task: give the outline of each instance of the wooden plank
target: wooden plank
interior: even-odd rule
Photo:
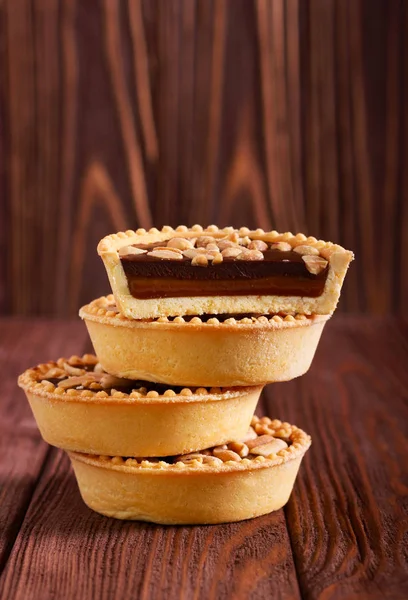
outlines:
[[[52,449],[47,453],[47,446],[41,441],[27,404],[15,383],[18,373],[30,365],[62,355],[82,353],[87,342],[86,330],[81,323],[13,320],[0,322],[2,371],[7,373],[0,405],[1,416],[0,447],[7,450],[0,472],[1,489],[0,494],[0,567],[7,562],[0,584],[0,597],[24,599],[28,596],[45,598],[70,598],[79,593],[81,598],[122,598],[135,593],[142,598],[158,597],[165,590],[168,598],[219,598],[242,594],[263,598],[273,586],[280,592],[276,597],[299,598],[296,575],[283,511],[253,521],[216,527],[177,527],[165,528],[147,524],[122,522],[104,518],[89,510],[82,502],[67,458],[62,452]],[[20,435],[3,432],[11,427],[16,428]]]
[[[310,372],[302,378],[288,383],[269,386],[266,404],[268,414],[293,422],[313,435],[313,446],[304,461],[295,490],[285,511],[302,595],[307,598],[354,598],[362,599],[391,598],[396,599],[408,597],[408,561],[406,551],[408,535],[408,472],[406,459],[408,430],[408,376],[406,367],[408,363],[407,322],[356,317],[344,318],[335,317],[328,325]]]
[[[30,434],[26,432],[22,435],[0,429],[0,450],[1,454],[0,467],[0,574],[7,559],[24,517],[25,513],[30,502],[44,461],[48,450],[47,446],[41,439],[39,434],[35,431]]]
[[[407,294],[407,179],[408,127],[404,109],[407,93],[406,42],[408,27],[406,2],[375,0],[273,0],[243,0],[95,1],[63,0],[56,2],[5,0],[0,3],[0,159],[0,310],[13,314],[74,315],[77,306],[108,290],[106,275],[94,248],[100,238],[113,230],[142,226],[201,222],[292,229],[347,245],[362,259],[353,265],[344,290],[344,308],[385,313],[405,307]]]
[[[286,510],[244,523],[209,527],[165,527],[106,519],[87,509],[82,502],[66,457],[61,451],[51,449],[41,473],[41,464],[45,446],[27,429],[20,435],[15,453],[10,438],[2,437],[9,454],[0,471],[3,495],[0,499],[0,524],[7,534],[0,544],[0,560],[11,552],[0,582],[0,597],[24,599],[28,596],[45,598],[122,598],[132,595],[142,598],[300,598],[406,598],[408,593],[408,567],[405,549],[408,532],[408,476],[406,464],[408,410],[407,321],[358,317],[335,317],[327,328],[310,372],[299,380],[269,386],[261,411],[297,424],[312,434],[314,443],[303,464],[292,496]],[[10,542],[17,529],[36,483],[36,476],[39,480],[13,548]],[[66,344],[68,324],[59,324],[64,334],[59,342],[57,333],[52,344]],[[3,466],[12,464],[15,459],[12,477]],[[13,517],[4,525],[4,517],[10,510]],[[10,343],[10,337],[2,336],[3,344]],[[12,507],[16,493],[18,508]],[[41,326],[49,333],[49,323]],[[296,573],[290,548],[294,553]]]
[[[35,422],[23,393],[17,386],[18,375],[31,366],[64,356],[70,356],[74,354],[81,354],[86,351],[91,351],[91,345],[88,338],[85,326],[79,319],[71,322],[16,319],[0,319],[0,369],[5,376],[2,382],[2,392],[0,400],[1,425],[4,429],[9,428],[36,430]]]
[[[8,312],[10,308],[6,302],[6,288],[5,284],[7,277],[8,250],[6,232],[7,232],[6,223],[6,204],[5,200],[7,192],[6,173],[6,163],[5,159],[6,153],[6,143],[5,136],[0,135],[0,314]],[[1,52],[0,53],[0,90],[5,89],[6,81],[2,67]],[[5,24],[4,13],[0,12],[0,37],[4,40],[5,30]],[[5,125],[5,118],[0,109],[0,131],[4,131]],[[1,92],[0,94],[0,107],[1,105]]]
[[[135,597],[146,600],[150,598],[182,599],[255,598],[300,598],[283,511],[242,523],[217,526],[193,527],[167,527],[105,518],[89,510],[81,500],[68,459],[62,451],[53,450],[22,526],[0,584],[0,593],[9,599],[24,599],[28,595],[46,600],[51,598],[116,599]]]
[[[81,354],[88,343],[85,328],[81,323],[48,322],[39,320],[32,322],[20,319],[0,320],[0,370],[2,374],[2,384],[0,401],[0,574],[8,557],[30,502],[45,459],[50,449],[42,440],[27,402],[22,391],[17,386],[17,377],[25,368],[61,355]]]

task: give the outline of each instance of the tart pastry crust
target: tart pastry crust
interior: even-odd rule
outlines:
[[[301,461],[311,442],[310,436],[294,426],[265,418],[270,424],[261,423],[261,430],[270,434],[258,433],[259,440],[251,440],[255,445],[268,436],[271,450],[271,455],[253,454],[258,449],[251,447],[247,456],[241,457],[235,452],[224,448],[212,449],[205,454],[199,454],[197,458],[184,456],[173,459],[171,464],[165,461],[103,456],[99,457],[69,452],[83,501],[92,509],[104,515],[121,519],[149,521],[162,524],[212,524],[239,521],[262,515],[281,508],[289,499]],[[246,445],[239,442],[233,442],[236,448]],[[230,459],[228,452],[234,454],[239,458]],[[222,455],[226,460],[216,458]],[[272,452],[275,445],[277,452]]]
[[[174,389],[141,382],[122,381],[103,372],[93,354],[41,364],[22,373],[18,382],[25,392],[44,440],[57,447],[84,453],[131,456],[164,456],[187,453],[242,437],[247,431],[261,391],[263,386],[239,388],[217,389],[199,388],[195,389],[179,388]]]
[[[205,229],[198,224],[190,228],[181,225],[175,229],[166,226],[160,231],[154,227],[148,231],[141,229],[111,234],[100,241],[97,250],[105,265],[110,282],[119,310],[130,319],[156,318],[162,316],[182,316],[186,315],[255,313],[268,314],[278,313],[323,314],[332,314],[336,307],[340,295],[342,284],[350,262],[353,260],[353,253],[338,245],[301,234],[266,232],[261,229],[252,231],[247,228],[235,229],[228,227],[220,229],[213,224]],[[280,250],[290,249],[304,255],[304,261],[310,273],[317,274],[323,267],[327,269],[327,276],[322,294],[317,297],[273,295],[260,295],[236,296],[232,295],[153,298],[139,299],[132,296],[124,269],[121,262],[121,250],[137,245],[147,245],[162,242],[164,247],[169,240],[183,238],[190,241],[198,236],[210,236],[217,242],[230,239],[246,239],[250,243],[257,240],[269,244],[274,244]],[[158,258],[170,260],[169,256],[176,254],[177,250],[169,251],[160,247],[156,252]],[[198,269],[203,268],[195,256],[192,260]]]
[[[81,308],[79,315],[85,320],[96,353],[105,370],[117,376],[160,382],[172,385],[213,386],[237,386],[262,385],[271,382],[286,381],[302,375],[309,369],[324,326],[330,316],[281,315],[222,319],[212,318],[207,320],[197,317],[190,319],[180,317],[138,321],[125,318],[115,306],[114,296],[100,298]]]

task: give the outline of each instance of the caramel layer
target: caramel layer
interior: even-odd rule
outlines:
[[[264,295],[299,296],[318,297],[323,293],[327,274],[327,268],[317,275],[311,274],[299,254],[292,251],[285,252],[278,250],[267,249],[264,253],[264,261],[248,261],[226,258],[222,263],[205,267],[192,266],[190,259],[174,260],[161,259],[144,254],[136,255],[126,255],[120,259],[127,278],[130,292],[137,299],[228,295],[229,296]]]

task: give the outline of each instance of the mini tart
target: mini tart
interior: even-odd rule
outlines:
[[[109,235],[101,240],[97,250],[105,265],[117,306],[123,315],[131,319],[157,318],[161,316],[177,316],[211,314],[236,314],[249,313],[272,314],[283,313],[296,314],[332,314],[336,307],[345,275],[354,254],[338,245],[301,234],[269,232],[259,229],[252,231],[247,228],[235,229],[228,227],[221,229],[214,225],[205,228],[195,224],[191,229],[181,225],[175,229],[165,225],[160,232],[157,228],[130,230]],[[225,244],[233,244],[232,249]]]
[[[154,320],[134,320],[125,318],[117,309],[113,295],[100,298],[81,308],[79,315],[84,319],[99,361],[107,372],[118,376],[159,382],[174,385],[179,384],[195,386],[244,386],[291,380],[305,373],[309,368],[323,329],[329,316],[282,315],[226,318],[177,317],[173,319],[165,317]]]
[[[223,389],[211,388],[174,388],[146,382],[120,379],[104,373],[93,354],[42,364],[26,371],[20,376],[18,382],[25,392],[43,438],[54,446],[83,453],[132,456],[166,456],[194,451],[244,436],[247,431],[261,391],[261,386]]]
[[[69,452],[83,501],[92,509],[104,515],[121,519],[139,520],[171,525],[182,524],[213,524],[245,520],[277,510],[284,506],[289,499],[301,461],[311,442],[310,437],[297,427],[264,417],[259,421],[256,416],[253,425],[261,432],[257,433],[251,428],[246,443],[238,442],[193,455],[174,457],[168,461],[157,459],[127,458],[102,456],[98,457]]]

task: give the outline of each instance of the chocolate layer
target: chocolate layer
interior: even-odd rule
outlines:
[[[229,296],[266,295],[299,296],[318,297],[323,293],[327,274],[327,268],[317,275],[310,273],[300,255],[295,252],[269,249],[264,252],[264,261],[248,261],[225,258],[222,263],[205,267],[193,266],[190,259],[174,260],[161,259],[143,254],[122,256],[121,262],[124,269],[132,296],[139,299],[163,298],[197,296],[214,296],[225,295]]]

